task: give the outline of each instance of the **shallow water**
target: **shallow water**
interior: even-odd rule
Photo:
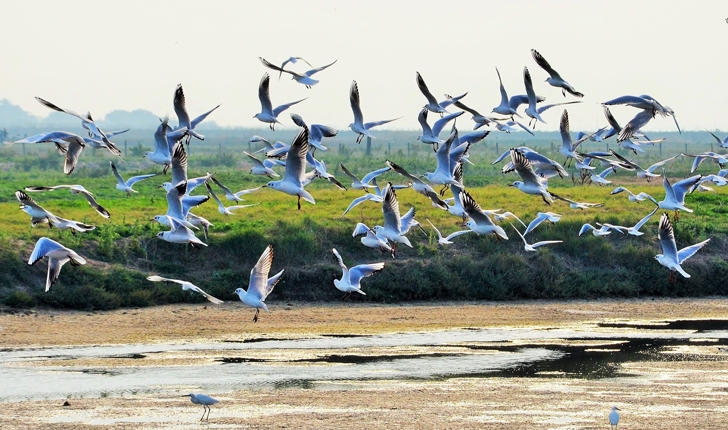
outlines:
[[[728,346],[728,320],[697,320],[646,324],[614,323],[582,326],[571,329],[541,329],[523,328],[473,329],[366,336],[324,336],[307,339],[258,339],[238,343],[232,342],[7,349],[0,351],[0,380],[4,381],[0,402],[25,400],[122,396],[141,394],[169,395],[197,391],[212,393],[254,388],[298,387],[308,389],[328,389],[345,382],[388,380],[429,380],[462,377],[555,377],[595,378],[629,376],[621,365],[631,362],[679,360],[728,360],[728,354],[719,351],[718,346]]]

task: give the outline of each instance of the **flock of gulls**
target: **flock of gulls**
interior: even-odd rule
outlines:
[[[414,206],[402,214],[396,190],[410,187],[430,201],[433,207],[462,219],[465,229],[445,235],[428,219],[442,246],[450,245],[463,234],[494,235],[497,240],[508,240],[507,229],[501,225],[507,220],[523,242],[525,251],[535,252],[539,247],[557,244],[562,241],[532,241],[538,226],[544,222],[557,223],[563,215],[548,211],[541,212],[527,224],[510,212],[483,209],[465,188],[463,170],[471,146],[486,138],[492,130],[509,133],[516,131],[531,133],[553,107],[580,103],[583,96],[536,49],[531,51],[534,62],[549,76],[544,81],[575,100],[544,104],[545,97],[536,94],[530,69],[525,66],[522,74],[525,93],[509,96],[497,69],[501,99],[487,116],[466,105],[466,93],[437,100],[419,72],[415,82],[427,101],[416,115],[423,132],[417,139],[435,151],[437,164],[432,172],[414,173],[388,159],[377,171],[353,173],[341,163],[340,170],[352,181],[350,187],[363,193],[351,202],[341,218],[358,205],[369,202],[381,205],[383,216],[382,224],[371,227],[358,222],[352,234],[366,246],[396,257],[398,246],[413,247],[407,235],[414,228],[425,230],[415,218]],[[566,168],[572,167],[582,178],[603,186],[612,183],[606,177],[621,169],[647,181],[662,178],[666,196],[660,201],[645,193],[634,194],[621,185],[610,194],[626,193],[630,202],[650,201],[655,206],[634,226],[586,223],[578,235],[590,232],[596,236],[619,234],[642,235],[641,229],[660,210],[658,229],[662,252],[654,258],[669,270],[672,282],[678,274],[691,277],[681,266],[710,240],[677,249],[673,228],[681,212],[691,212],[684,199],[696,190],[709,190],[708,182],[719,186],[728,184],[725,156],[712,152],[676,155],[644,168],[637,163],[646,146],[662,141],[649,138],[641,129],[656,117],[670,117],[680,131],[675,112],[650,95],[623,95],[602,103],[606,126],[592,133],[571,134],[568,109],[561,111],[560,122],[562,160],[553,160],[524,145],[506,151],[492,163],[506,162],[501,171],[505,174],[515,173],[520,178],[509,184],[526,195],[541,199],[547,208],[555,207],[559,200],[573,209],[588,210],[602,204],[575,201],[549,191],[549,180],[571,176]],[[315,205],[315,198],[304,187],[317,178],[326,179],[338,188],[347,189],[326,167],[325,162],[315,156],[328,150],[324,140],[337,135],[337,129],[321,124],[309,124],[298,114],[289,115],[300,130],[291,143],[272,142],[255,135],[249,141],[265,145],[257,153],[244,153],[252,165],[249,174],[266,176],[271,180],[258,188],[233,192],[210,173],[189,179],[187,146],[192,139],[205,140],[195,128],[220,106],[218,105],[191,120],[181,83],[174,91],[173,106],[179,123],[172,125],[168,117],[162,119],[154,134],[155,148],[144,155],[147,160],[159,166],[165,176],[171,170],[171,181],[162,183],[169,209],[152,220],[167,228],[156,236],[168,242],[205,248],[211,222],[191,211],[212,198],[223,216],[252,205],[240,205],[241,196],[267,188],[295,197],[300,211],[301,200]],[[121,153],[111,139],[127,130],[104,132],[94,121],[90,113],[82,115],[37,97],[37,101],[50,109],[78,117],[87,137],[64,131],[51,131],[10,143],[52,143],[64,158],[63,173],[71,175],[85,147],[102,148],[119,157]],[[63,189],[82,195],[102,218],[111,216],[82,184],[50,186],[30,186],[16,192],[21,209],[30,215],[32,225],[43,224],[77,233],[93,230],[95,226],[62,218],[45,209],[28,194]],[[253,321],[257,321],[261,309],[268,311],[265,301],[285,271],[270,276],[274,253],[269,244],[251,271],[249,287],[235,290],[243,304],[256,309]],[[38,240],[27,264],[32,265],[48,256],[46,291],[56,282],[63,264],[82,265],[87,261],[72,250],[45,236]],[[367,263],[348,268],[338,250],[331,249],[343,272],[333,285],[348,297],[354,293],[364,294],[360,281],[384,269],[385,262]],[[315,68],[299,57],[291,57],[278,66],[260,57],[262,65],[311,89],[320,82],[313,77],[337,62]],[[270,94],[271,77],[266,71],[257,87],[261,110],[253,116],[274,130],[283,112],[306,99],[274,105]],[[372,129],[400,118],[365,122],[358,83],[352,80],[348,94],[354,121],[349,125],[359,144],[364,137],[375,138]],[[587,141],[604,141],[615,136],[618,146],[636,156],[628,159],[612,150],[604,152],[581,152],[580,145]],[[694,157],[689,177],[673,183],[666,174],[666,165],[680,157]],[[117,181],[116,189],[131,197],[135,183],[156,176],[151,174],[130,177],[126,181],[112,160],[109,164]],[[203,296],[213,303],[223,303],[190,282],[153,275],[148,281],[176,283]],[[633,107],[635,115],[622,126],[609,109],[617,105]],[[474,124],[472,132],[461,134],[453,123],[467,111]],[[403,177],[404,184],[377,184],[377,177],[392,170]],[[722,169],[711,175],[693,174],[703,161],[712,161]],[[191,401],[205,405],[206,411],[216,400],[191,394]],[[299,72],[290,67],[306,62],[311,69]],[[728,137],[723,140],[711,133],[721,148],[728,148]],[[430,113],[440,116],[433,124],[427,120]],[[195,232],[202,229],[204,241]],[[675,211],[672,222],[667,211]],[[452,121],[451,131],[443,133]],[[453,197],[443,198],[448,190]],[[192,194],[198,187],[202,194]]]

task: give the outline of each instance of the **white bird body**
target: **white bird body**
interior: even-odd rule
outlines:
[[[662,209],[678,211],[681,210],[692,213],[693,211],[685,206],[684,197],[694,186],[700,182],[702,175],[696,175],[677,182],[673,185],[671,185],[666,177],[663,178],[663,185],[666,192],[666,196],[662,201],[658,202],[658,207]]]
[[[305,126],[294,139],[287,156],[285,172],[282,180],[268,182],[264,187],[272,188],[290,195],[298,197],[298,209],[301,210],[300,200],[302,199],[312,204],[315,204],[315,200],[304,188],[303,182],[305,174],[306,156],[308,149],[308,130]]]
[[[205,119],[210,114],[220,106],[219,105],[191,120],[186,108],[186,102],[182,86],[182,84],[178,84],[175,91],[173,102],[175,112],[178,118],[178,125],[177,130],[184,130],[185,135],[192,136],[203,141],[205,136],[195,131],[196,126]],[[189,136],[187,142],[189,143]]]
[[[469,218],[464,224],[477,234],[482,235],[491,234],[495,234],[497,238],[502,238],[508,241],[508,237],[503,228],[495,224],[488,214],[484,212],[481,208],[467,192],[463,190],[460,194],[461,204],[464,209],[466,214]]]
[[[453,244],[452,239],[461,235],[473,232],[473,230],[467,230],[457,231],[452,233],[445,237],[443,237],[440,231],[434,225],[429,219],[427,219],[428,223],[432,226],[438,236],[438,244],[443,245],[443,246]]]
[[[281,105],[274,108],[272,106],[269,89],[269,82],[270,78],[268,73],[264,73],[259,85],[259,89],[258,92],[261,105],[261,112],[254,115],[253,117],[264,123],[269,123],[270,129],[273,130],[276,123],[281,123],[278,120],[278,115],[293,105],[305,100],[305,98],[297,101]]]
[[[60,221],[56,216],[39,205],[28,195],[24,192],[19,190],[14,194],[20,203],[20,209],[22,210],[31,216],[31,224],[34,226],[40,223],[48,223],[52,226]]]
[[[357,82],[353,80],[350,89],[350,104],[354,117],[354,122],[348,125],[351,130],[358,135],[356,141],[358,145],[364,137],[375,138],[369,131],[371,128],[394,121],[399,118],[388,120],[377,121],[365,123],[363,121],[363,114],[360,105],[360,98]]]
[[[393,248],[389,244],[387,239],[377,236],[374,230],[371,229],[363,223],[357,223],[352,235],[352,237],[356,237],[362,234],[361,243],[369,248],[378,249],[382,252],[392,254],[393,258]]]
[[[52,191],[57,189],[66,188],[70,190],[71,194],[82,194],[87,200],[90,205],[96,210],[98,214],[105,218],[109,218],[110,216],[109,212],[96,201],[93,194],[81,185],[59,185],[50,187],[40,186],[35,186],[25,187],[25,191],[35,192],[40,191]]]
[[[262,254],[255,266],[251,269],[247,292],[241,288],[237,288],[234,293],[237,294],[241,301],[248,306],[255,308],[256,312],[252,322],[257,322],[260,309],[263,309],[269,313],[265,300],[272,291],[282,275],[285,269],[268,279],[273,259],[273,249],[271,245],[268,245]]]
[[[205,414],[207,411],[207,418],[209,421],[210,406],[220,402],[219,401],[207,395],[203,394],[195,394],[191,393],[182,397],[190,397],[191,403],[203,405],[203,414],[200,421],[204,420]]]
[[[659,263],[672,271],[680,273],[684,278],[690,278],[690,275],[682,269],[681,264],[693,255],[710,241],[710,238],[699,243],[677,250],[673,227],[666,212],[660,217],[659,228],[659,237],[663,253],[655,256],[655,258]],[[671,280],[673,274],[671,272]]]
[[[132,177],[124,181],[122,177],[119,173],[113,161],[110,161],[110,163],[113,173],[117,180],[116,189],[127,193],[127,196],[130,196],[132,192],[137,194],[137,191],[132,188],[134,184],[142,180],[155,176],[155,174],[140,175]]]
[[[513,228],[521,238],[524,244],[525,251],[532,252],[536,252],[538,247],[550,244],[562,243],[563,241],[559,240],[553,241],[541,241],[531,244],[528,243],[525,238],[516,227],[511,224]]]
[[[342,258],[334,247],[332,251],[336,257],[342,270],[342,274],[341,279],[335,279],[334,284],[337,289],[345,293],[351,293],[355,292],[363,295],[367,295],[361,290],[360,282],[364,277],[368,277],[383,269],[385,264],[383,262],[368,264],[363,264],[355,266],[350,269],[344,264]]]
[[[218,212],[222,215],[228,216],[234,214],[233,211],[239,209],[255,206],[256,205],[238,205],[230,206],[226,207],[214,192],[208,183],[205,183],[208,191],[212,197],[217,203],[218,208]]]
[[[652,201],[657,205],[657,201],[653,197],[646,193],[642,192],[635,194],[628,189],[620,186],[616,188],[609,193],[612,195],[617,194],[625,191],[628,195],[628,200],[631,202],[636,202],[638,203],[648,199]]]
[[[514,186],[524,193],[534,195],[540,195],[546,204],[551,204],[553,200],[551,193],[547,190],[548,186],[546,181],[542,178],[538,177],[528,159],[520,152],[515,149],[511,149],[510,152],[513,168],[521,177],[523,181],[515,181],[508,186]],[[503,168],[503,173],[508,173],[507,166]]]
[[[279,71],[279,73],[286,73],[291,74],[293,80],[309,88],[318,83],[319,81],[312,78],[312,75],[325,69],[336,63],[338,59],[329,64],[316,68],[311,69],[302,74],[297,73],[293,71],[285,69],[281,66],[274,65],[261,57],[258,58],[264,66],[270,68],[270,69]],[[283,63],[285,65],[290,59]]]
[[[620,418],[620,414],[616,411],[620,411],[620,409],[615,406],[614,406],[611,411],[609,415],[609,421],[612,429],[616,429],[618,425]]]
[[[562,89],[562,93],[565,97],[565,91],[577,97],[583,97],[583,94],[577,91],[556,72],[539,52],[532,48],[531,52],[533,57],[537,64],[547,72],[550,76],[546,80],[550,85]]]
[[[614,227],[607,224],[603,224],[598,230],[590,224],[586,222],[582,227],[579,232],[578,236],[580,236],[587,231],[591,230],[593,235],[598,237],[601,236],[605,236],[611,234],[611,230],[613,229],[623,234],[625,234],[618,228],[612,228]]]
[[[44,257],[48,257],[49,261],[45,290],[47,292],[58,279],[62,266],[70,261],[73,266],[83,265],[86,264],[86,260],[78,255],[75,251],[65,247],[57,242],[51,239],[42,236],[36,243],[32,253],[28,261],[28,265],[32,266]]]
[[[171,243],[176,243],[183,244],[190,243],[193,247],[204,246],[208,246],[195,236],[191,229],[181,222],[184,222],[172,217],[167,216],[170,227],[171,225],[171,230],[157,233],[157,237]]]

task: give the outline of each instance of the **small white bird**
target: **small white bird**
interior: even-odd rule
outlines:
[[[34,226],[43,223],[48,223],[51,228],[55,223],[59,222],[58,217],[53,214],[36,203],[31,197],[21,190],[17,190],[15,194],[17,200],[21,203],[19,208],[31,216],[31,225]]]
[[[387,239],[377,236],[374,230],[371,229],[363,223],[357,223],[352,235],[352,237],[356,237],[362,234],[361,243],[368,247],[378,250],[383,253],[389,253],[394,258],[393,248],[389,244]]]
[[[625,191],[628,195],[628,200],[631,202],[635,202],[639,203],[640,202],[648,199],[652,201],[657,205],[657,201],[653,197],[648,194],[644,192],[640,192],[639,194],[635,194],[625,187],[619,187],[616,188],[609,193],[612,195],[617,194]]]
[[[208,183],[204,183],[209,193],[212,197],[217,203],[219,213],[226,216],[233,215],[232,211],[249,207],[256,206],[255,204],[247,205],[238,205],[230,206],[226,207],[214,192]]]
[[[193,247],[197,248],[200,246],[208,246],[196,237],[192,231],[179,220],[170,216],[166,216],[168,222],[171,227],[170,231],[159,232],[156,236],[157,237],[171,243],[190,243]]]
[[[609,415],[609,421],[612,429],[615,430],[617,429],[617,426],[620,419],[620,414],[616,411],[620,411],[620,409],[615,406],[614,406],[611,411]]]
[[[258,321],[259,312],[261,308],[268,312],[268,308],[264,301],[271,292],[279,280],[285,269],[282,270],[270,278],[268,278],[272,263],[273,257],[273,250],[272,245],[268,245],[256,264],[251,270],[248,288],[247,292],[241,288],[236,289],[234,293],[237,294],[241,301],[248,306],[256,308],[256,312],[253,319],[253,323]]]
[[[656,208],[643,218],[639,221],[632,227],[617,226],[606,223],[603,224],[597,223],[597,225],[604,226],[619,231],[623,233],[622,230],[625,230],[628,234],[636,236],[640,236],[644,234],[643,232],[639,231],[642,226],[656,213],[659,208]]]
[[[567,198],[561,197],[551,192],[551,196],[555,199],[563,201],[569,204],[570,208],[575,209],[579,209],[584,210],[592,208],[599,208],[605,205],[602,203],[596,203],[578,202]]]
[[[305,98],[297,101],[278,106],[274,109],[271,102],[269,88],[269,82],[270,78],[268,73],[264,73],[259,85],[258,96],[259,94],[259,100],[261,104],[261,112],[254,115],[253,117],[264,123],[269,123],[270,129],[273,130],[276,123],[280,123],[278,120],[278,115],[293,105],[305,100]]]
[[[591,230],[594,236],[605,236],[611,234],[612,229],[621,233],[624,234],[620,229],[616,228],[612,228],[608,225],[601,225],[600,229],[597,229],[589,223],[585,223],[582,227],[579,232],[578,236],[580,236],[587,231]]]
[[[258,187],[251,189],[242,190],[238,192],[232,192],[229,188],[224,185],[216,178],[211,173],[207,172],[208,177],[224,192],[227,200],[238,202],[243,200],[240,196],[252,193],[260,189],[262,187]],[[206,186],[208,184],[205,182]]]
[[[271,168],[278,164],[273,160],[269,159],[261,160],[248,153],[244,151],[243,152],[253,163],[253,167],[251,168],[249,173],[255,175],[263,175],[267,176],[272,179],[272,177],[280,177],[280,175]]]
[[[363,116],[360,105],[360,98],[357,82],[353,80],[350,89],[350,104],[354,117],[354,122],[348,125],[351,130],[358,135],[356,141],[358,145],[364,137],[374,138],[374,136],[369,133],[369,129],[397,120],[398,118],[387,120],[377,121],[365,123],[363,121]]]
[[[537,64],[547,72],[550,76],[545,80],[552,86],[557,87],[562,89],[562,93],[565,97],[566,91],[577,97],[584,97],[582,93],[577,91],[556,72],[539,52],[532,48],[531,52],[533,57]]]
[[[433,149],[437,150],[438,145],[445,142],[439,138],[439,134],[447,123],[457,117],[463,114],[463,111],[458,112],[451,114],[445,116],[436,121],[432,127],[427,123],[428,110],[427,108],[423,108],[418,115],[418,121],[422,129],[422,134],[416,138],[426,144],[433,144]]]
[[[28,261],[28,265],[32,266],[44,257],[48,257],[48,268],[45,291],[47,292],[58,279],[62,266],[69,261],[73,266],[77,266],[86,264],[86,260],[78,255],[75,251],[65,247],[57,242],[42,236],[36,243],[32,253]]]
[[[445,210],[449,209],[447,203],[441,200],[437,192],[430,186],[418,178],[412,175],[406,170],[398,165],[386,159],[386,165],[393,170],[411,181],[410,186],[417,192],[429,198],[433,205]]]
[[[212,296],[207,293],[195,285],[189,282],[181,280],[166,278],[157,275],[154,275],[147,277],[147,280],[155,282],[169,282],[176,283],[181,285],[183,290],[188,291],[194,291],[202,295],[209,301],[214,304],[222,304],[223,301]]]
[[[25,191],[33,192],[46,191],[52,191],[57,189],[66,188],[70,189],[71,194],[82,194],[87,200],[90,205],[104,218],[109,218],[110,216],[109,212],[98,203],[91,192],[86,189],[81,185],[58,185],[49,187],[39,186],[33,186],[25,187]]]
[[[119,173],[113,161],[110,161],[111,168],[118,182],[115,189],[126,192],[128,197],[130,196],[132,192],[137,193],[132,187],[136,183],[142,180],[155,176],[155,174],[140,175],[132,177],[125,181]]]
[[[695,175],[677,182],[673,185],[670,184],[666,176],[663,177],[663,186],[666,192],[666,196],[662,201],[658,202],[658,207],[662,209],[674,211],[674,217],[675,221],[679,221],[679,211],[682,210],[692,213],[693,211],[687,208],[684,201],[685,195],[693,189],[702,179],[702,175]]]
[[[463,190],[460,194],[461,204],[465,212],[470,219],[464,224],[467,226],[477,234],[481,235],[488,234],[494,234],[497,239],[504,238],[502,239],[509,240],[503,228],[495,224],[488,214],[481,209],[481,208],[469,194]]]
[[[89,112],[85,117],[73,111],[63,109],[39,97],[35,97],[36,100],[43,105],[53,110],[71,115],[79,118],[82,122],[82,126],[95,136],[99,136],[102,141],[106,144],[109,150],[116,153],[117,155],[121,153],[109,140],[106,134],[99,128],[97,126],[91,117]]]
[[[300,115],[291,112],[291,118],[296,125],[300,127],[308,126],[309,130],[309,144],[315,148],[326,152],[328,148],[322,144],[323,138],[328,138],[338,136],[338,131],[332,127],[320,124],[313,124],[307,125]]]
[[[282,73],[284,72],[290,74],[294,80],[310,89],[311,87],[319,82],[318,80],[312,78],[311,76],[331,66],[336,63],[338,59],[331,63],[320,67],[311,69],[302,74],[297,73],[272,64],[260,56],[259,59],[264,66],[273,70],[276,70]],[[279,77],[280,80],[280,74]]]
[[[364,295],[366,295],[361,289],[360,283],[362,278],[370,276],[383,269],[385,264],[383,262],[368,264],[363,264],[355,266],[350,269],[345,265],[340,255],[334,247],[332,251],[336,257],[342,270],[342,274],[341,279],[335,279],[334,284],[337,289],[347,294],[345,294],[342,300],[346,301],[354,292]]]
[[[681,264],[693,255],[710,241],[710,238],[699,243],[677,250],[673,227],[666,212],[660,217],[659,228],[659,237],[663,253],[655,256],[655,259],[662,265],[671,270],[670,281],[676,281],[676,273],[680,273],[685,279],[691,276],[682,269]]]
[[[198,139],[204,140],[204,136],[194,130],[196,126],[204,120],[210,114],[220,106],[219,105],[191,120],[186,108],[186,103],[184,94],[182,84],[177,84],[173,101],[174,109],[178,119],[178,125],[177,129],[184,129],[185,133],[187,136],[187,143],[189,143],[190,136],[193,136]]]
[[[297,206],[299,211],[301,208],[301,199],[315,205],[315,200],[304,188],[303,182],[305,174],[306,156],[309,147],[308,142],[308,129],[304,127],[294,139],[287,155],[285,172],[282,180],[272,181],[263,186],[277,190],[293,196],[297,196]]]
[[[450,240],[464,234],[473,232],[473,230],[469,230],[457,231],[450,234],[446,237],[443,237],[441,233],[428,218],[427,220],[433,228],[438,236],[438,243],[443,246],[455,243]]]
[[[378,169],[367,174],[360,180],[360,179],[349,171],[342,163],[340,167],[343,173],[350,177],[353,181],[351,187],[357,190],[364,190],[368,192],[368,188],[376,188],[376,185],[370,185],[371,181],[378,176],[391,170],[391,167],[387,166],[386,168]]]
[[[220,402],[219,401],[207,395],[203,394],[195,394],[191,393],[181,397],[190,397],[191,403],[203,405],[203,414],[200,421],[204,420],[205,414],[207,411],[207,420],[209,420],[210,406]]]
[[[416,82],[421,92],[426,98],[428,102],[424,107],[433,112],[438,113],[441,115],[449,113],[446,109],[449,105],[458,101],[467,94],[467,93],[457,97],[447,99],[442,102],[438,102],[436,98],[432,95],[420,73],[416,71]]]
[[[552,195],[547,189],[547,182],[544,178],[537,176],[529,160],[520,152],[515,149],[511,149],[510,152],[513,168],[519,175],[523,181],[515,181],[509,185],[517,188],[524,193],[534,195],[540,195],[545,203],[550,205],[553,201]],[[507,165],[503,169],[503,173],[508,173]]]
[[[536,218],[530,222],[522,236],[528,235],[527,234],[532,231],[538,226],[545,221],[549,221],[551,223],[555,223],[561,220],[562,215],[551,212],[538,212]]]
[[[542,241],[531,244],[527,242],[523,234],[521,234],[519,230],[512,224],[510,224],[514,230],[518,233],[524,243],[524,249],[527,251],[533,252],[537,251],[536,248],[545,245],[551,244],[562,243],[562,240],[550,241]]]

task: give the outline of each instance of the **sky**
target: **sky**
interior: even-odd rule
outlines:
[[[600,103],[618,96],[648,94],[674,110],[683,130],[728,129],[728,107],[725,100],[728,76],[728,3],[721,1],[521,1],[497,2],[471,1],[287,1],[251,2],[229,1],[130,1],[118,2],[78,1],[38,1],[12,2],[4,7],[0,53],[0,96],[38,116],[48,116],[49,110],[33,100],[37,95],[65,108],[102,118],[112,110],[148,109],[159,116],[174,115],[172,100],[176,84],[183,83],[188,110],[193,117],[221,103],[221,107],[208,118],[225,127],[258,127],[263,124],[252,116],[261,110],[256,91],[264,72],[271,72],[271,95],[273,106],[309,97],[280,116],[285,128],[294,128],[288,113],[298,113],[309,123],[321,123],[343,129],[353,120],[348,97],[351,80],[358,81],[365,122],[402,117],[382,128],[418,129],[417,116],[425,101],[415,82],[416,71],[421,73],[434,95],[469,93],[462,101],[485,115],[500,102],[495,66],[499,69],[509,95],[524,93],[523,66],[529,67],[536,91],[551,103],[575,99],[544,82],[548,75],[532,60],[530,49],[537,49],[564,78],[585,95],[582,104],[568,106],[572,130],[589,130],[606,125]],[[338,59],[338,63],[314,76],[321,81],[310,89],[263,67],[258,56],[277,64],[291,56],[301,56],[317,67]],[[543,114],[547,124],[538,124],[538,130],[557,130],[562,108],[556,107]],[[672,119],[657,117],[644,130],[675,130]],[[620,107],[611,110],[622,125],[638,112],[634,108]],[[300,62],[290,67],[302,72],[309,68]],[[473,123],[460,120],[457,125],[468,128]]]

